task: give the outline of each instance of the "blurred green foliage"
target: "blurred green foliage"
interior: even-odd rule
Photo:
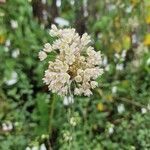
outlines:
[[[62,134],[70,130],[73,138],[71,142],[71,149],[76,150],[143,150],[149,150],[150,148],[150,60],[150,35],[149,31],[150,27],[150,4],[148,0],[109,0],[81,1],[79,5],[76,0],[71,0],[48,1],[45,5],[45,1],[35,0],[7,0],[6,4],[0,4],[0,102],[0,150],[24,150],[28,145],[30,147],[44,143],[48,146],[47,140],[49,121],[49,105],[52,95],[43,84],[42,80],[45,64],[40,63],[38,59],[38,53],[42,48],[44,43],[53,41],[48,32],[51,23],[56,23],[55,18],[62,18],[69,22],[70,26],[75,27],[79,33],[88,32],[91,36],[96,50],[101,50],[103,54],[103,63],[102,65],[105,70],[104,75],[98,79],[99,83],[99,87],[94,90],[94,95],[89,98],[81,97],[75,97],[72,114],[77,120],[77,126],[71,129],[70,124],[67,120],[68,111],[67,106],[63,106],[63,99],[57,96],[52,121],[52,133],[50,138],[50,142],[53,149],[59,149],[64,150],[69,149],[68,144]],[[58,21],[57,24],[62,27],[62,22]],[[49,59],[53,59],[54,55],[53,56]]]

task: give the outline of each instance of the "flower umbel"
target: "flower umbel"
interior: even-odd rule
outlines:
[[[100,51],[96,52],[93,47],[89,45],[91,41],[90,36],[86,33],[84,34],[80,37],[78,33],[77,34],[74,28],[59,29],[54,25],[53,24],[50,31],[50,35],[53,37],[57,37],[57,38],[52,44],[48,43],[45,44],[44,47],[43,51],[39,52],[39,57],[42,62],[45,58],[46,60],[47,55],[54,51],[58,54],[57,55],[54,61],[49,61],[49,65],[47,71],[46,69],[45,74],[43,80],[46,85],[48,85],[49,90],[60,95],[66,95],[71,94],[68,92],[74,91],[74,95],[79,95],[83,94],[86,96],[90,96],[92,93],[91,89],[94,89],[99,84],[95,81],[98,76],[102,75],[104,69],[100,68],[101,62],[101,55]]]

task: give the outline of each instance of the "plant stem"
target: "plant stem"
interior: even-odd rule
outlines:
[[[139,103],[132,99],[128,99],[123,97],[113,97],[116,98],[119,102],[119,100],[124,102],[129,103],[132,105],[137,106],[135,107],[146,108],[147,110],[146,106],[140,103]],[[101,90],[98,90],[99,95],[105,99],[105,98]]]
[[[55,101],[56,97],[55,99],[55,94],[52,94],[52,100],[51,98],[52,103],[51,101],[50,106],[49,119],[49,126],[48,130],[51,137],[52,131],[52,123],[54,111]]]
[[[68,112],[68,123],[69,123],[71,116],[71,109],[69,105]],[[68,142],[69,146],[68,144],[68,150],[71,150],[71,142],[73,142],[69,140],[69,144]],[[69,131],[72,136],[71,127],[70,125]]]
[[[50,139],[49,137],[50,140],[52,133],[52,128],[53,116],[54,112],[55,102],[56,99],[55,94],[52,94],[51,102],[52,100],[52,102],[48,104],[50,104],[50,108],[48,109],[50,109],[49,114],[49,122],[48,131],[49,135]],[[52,150],[51,145],[49,140],[48,139],[49,150]]]
[[[135,101],[125,98],[119,98],[121,101],[126,102],[138,107],[145,108],[146,108],[146,106],[139,103]]]

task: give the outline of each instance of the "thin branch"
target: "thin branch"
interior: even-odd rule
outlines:
[[[126,102],[138,107],[142,108],[146,108],[147,109],[145,105],[142,105],[142,104],[132,100],[125,98],[120,98],[117,100],[120,100],[124,102]]]

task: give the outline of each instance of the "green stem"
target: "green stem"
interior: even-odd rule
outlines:
[[[71,115],[71,109],[69,105],[68,112],[68,123],[70,121]],[[71,144],[72,141],[69,140],[68,150],[71,150],[72,145],[71,147],[72,142]],[[71,128],[70,126],[69,131],[72,136]]]
[[[55,101],[56,97],[55,99],[55,94],[52,94],[52,100],[51,98],[52,103],[51,101],[50,106],[49,119],[49,125],[48,130],[51,137],[52,131],[52,124],[54,111]]]
[[[51,101],[53,101],[48,104],[50,104],[50,108],[48,109],[50,109],[49,114],[49,122],[48,129],[49,137],[48,142],[49,150],[52,150],[51,143],[50,144],[50,139],[52,135],[52,128],[53,116],[54,112],[55,102],[56,99],[55,94],[52,94],[52,96]]]

